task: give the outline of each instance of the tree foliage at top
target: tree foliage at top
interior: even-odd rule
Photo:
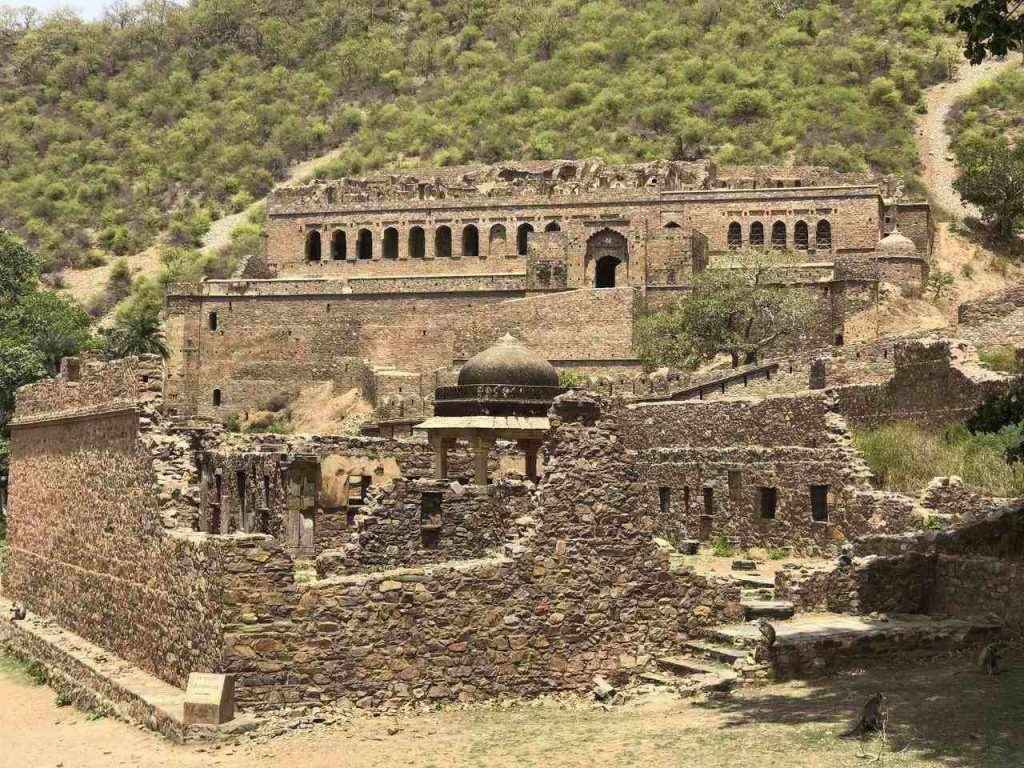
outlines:
[[[1011,147],[1003,136],[992,141],[963,145],[958,149],[957,157],[962,173],[953,183],[953,187],[961,196],[964,201],[974,204],[980,209],[983,219],[998,240],[1007,241],[1012,239],[1024,218],[1024,143]]]
[[[976,0],[975,2],[952,9],[947,16],[947,20],[955,25],[964,35],[964,55],[974,64],[980,64],[985,58],[1004,56],[1011,52],[1024,49],[1024,0]]]
[[[814,303],[805,291],[788,287],[781,272],[785,265],[777,260],[779,256],[758,250],[738,252],[732,266],[706,270],[693,277],[690,290],[666,309],[654,312],[639,320],[637,326],[639,356],[648,368],[663,365],[691,368],[720,354],[729,354],[734,365],[756,362],[759,355],[765,348],[792,340],[806,330],[815,309]]]
[[[192,247],[211,219],[265,194],[294,160],[340,144],[344,151],[329,173],[351,173],[401,162],[448,163],[597,156],[613,162],[704,155],[729,163],[802,162],[915,174],[912,115],[923,87],[945,77],[958,56],[943,16],[951,0],[810,0],[776,5],[774,13],[755,0],[489,0],[291,0],[197,0],[187,5],[151,0],[138,9],[118,5],[101,22],[85,23],[64,12],[42,19],[0,12],[0,225],[13,229],[40,255],[45,270],[139,250],[163,231],[172,246]]]

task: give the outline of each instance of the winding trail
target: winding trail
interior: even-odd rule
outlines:
[[[1021,57],[1017,55],[1003,60],[988,60],[977,66],[965,64],[959,69],[953,80],[937,84],[926,91],[927,112],[918,118],[915,129],[923,180],[930,194],[932,202],[954,217],[976,216],[978,212],[973,206],[964,204],[952,185],[958,174],[950,149],[951,139],[944,125],[954,103],[972,92],[985,82],[1020,62]]]
[[[85,306],[96,296],[104,290],[116,259],[112,259],[106,264],[95,268],[80,270],[68,269],[63,272],[64,291]],[[209,230],[202,238],[202,251],[209,252],[227,245],[231,242],[231,232],[248,218],[255,208],[264,203],[267,198],[261,198],[240,212],[227,215],[212,222]],[[324,154],[309,159],[291,166],[284,178],[274,186],[284,186],[305,181],[312,175],[317,166],[338,156],[342,148],[337,147]],[[135,277],[155,274],[161,267],[158,247],[153,246],[124,258]]]

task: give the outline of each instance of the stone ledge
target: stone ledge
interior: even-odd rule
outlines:
[[[28,614],[25,619],[17,622],[0,619],[0,645],[5,645],[17,657],[38,663],[45,667],[49,684],[57,690],[70,692],[76,701],[155,731],[176,742],[210,739],[235,734],[254,727],[256,720],[252,715],[242,715],[219,727],[185,725],[183,715],[185,692],[134,666],[125,660],[37,615]],[[0,597],[0,616],[5,617],[11,614],[11,603]]]

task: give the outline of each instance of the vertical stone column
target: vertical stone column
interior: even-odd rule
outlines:
[[[519,445],[520,449],[523,450],[525,457],[525,474],[527,478],[533,482],[537,482],[539,478],[538,465],[538,457],[540,446],[540,441],[530,440],[520,440]]]
[[[443,479],[447,478],[448,472],[448,450],[451,442],[450,438],[435,434],[430,436],[430,442],[433,449],[433,476],[437,479]]]
[[[486,486],[488,483],[488,464],[491,449],[494,443],[494,436],[478,434],[473,437],[472,444],[474,452],[474,481],[476,485]]]

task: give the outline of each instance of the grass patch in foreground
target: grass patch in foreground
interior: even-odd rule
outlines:
[[[910,423],[903,422],[865,430],[853,430],[854,443],[886,490],[916,493],[934,477],[959,475],[968,487],[994,496],[1009,497],[1024,495],[1024,465],[1008,463],[1005,458],[1006,449],[1019,443],[1024,426],[1006,428],[997,433],[972,434],[959,425],[940,431],[927,430]]]

